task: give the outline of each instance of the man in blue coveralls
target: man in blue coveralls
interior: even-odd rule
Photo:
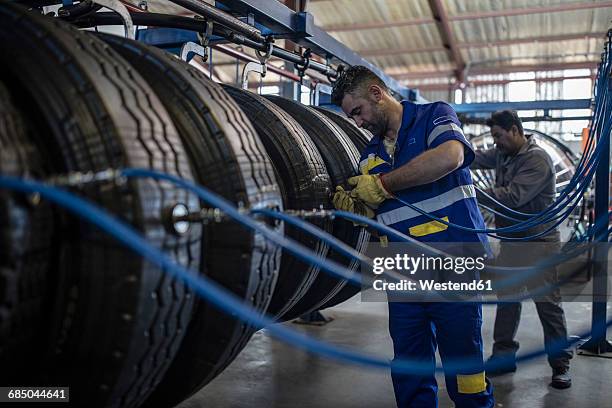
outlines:
[[[347,192],[338,186],[333,202],[339,210],[355,211],[363,203],[374,210],[378,221],[423,242],[481,243],[484,253],[489,246],[485,235],[460,230],[432,220],[394,199],[398,197],[448,222],[476,229],[484,228],[484,221],[477,206],[475,190],[470,176],[469,165],[474,159],[473,149],[462,133],[456,114],[448,104],[441,102],[419,105],[405,101],[399,102],[393,98],[384,82],[366,67],[355,66],[346,70],[334,84],[332,99],[358,126],[368,130],[375,135],[360,158],[360,175],[347,180],[353,189]],[[437,407],[437,385],[434,375],[436,346],[440,347],[440,354],[443,364],[463,361],[469,369],[445,373],[446,388],[457,408],[476,407],[481,408],[494,406],[492,387],[484,372],[482,339],[481,335],[482,315],[481,304],[472,302],[389,302],[389,328],[393,342],[395,359],[407,359],[431,365],[431,375],[415,375],[396,372],[391,373],[398,407]]]

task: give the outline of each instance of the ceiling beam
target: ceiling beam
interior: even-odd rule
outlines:
[[[447,13],[442,3],[442,0],[428,0],[428,3],[437,26],[443,44],[448,50],[450,57],[456,68],[455,75],[459,83],[462,83],[464,79],[464,71],[466,65],[461,54],[449,22]]]
[[[548,36],[544,36],[491,41],[481,41],[458,43],[457,45],[459,49],[474,48],[485,48],[497,46],[505,46],[518,44],[539,43],[556,42],[573,40],[592,39],[605,39],[607,32],[596,32],[594,33],[583,33]],[[408,54],[437,52],[446,50],[446,48],[441,46],[431,46],[433,47],[411,48],[391,48],[358,50],[357,52],[364,57],[385,56]]]
[[[381,21],[383,22],[354,23],[349,24],[325,25],[321,27],[323,29],[329,32],[344,32],[387,28],[396,27],[403,27],[416,25],[431,24],[435,23],[434,18],[423,17],[422,18],[399,20],[387,22]]]
[[[612,1],[604,1],[600,2],[584,2],[541,7],[534,7],[498,10],[482,12],[465,13],[447,17],[452,21],[460,21],[498,17],[507,17],[532,14],[542,14],[592,9],[607,8],[612,7]],[[390,21],[350,24],[333,24],[321,26],[323,29],[329,32],[356,31],[362,30],[392,28],[435,23],[434,18],[422,17],[421,18]]]
[[[544,83],[551,82],[555,82],[564,80],[581,79],[589,79],[593,80],[597,77],[593,74],[594,75],[572,75],[556,77],[550,77],[527,79],[501,80],[480,80],[468,81],[468,86],[474,86],[493,85],[506,84],[512,82],[529,82],[531,81]]]
[[[528,64],[520,65],[497,66],[474,68],[470,69],[470,75],[484,75],[502,73],[527,72],[534,71],[551,71],[571,69],[596,69],[599,61],[584,61],[586,62],[554,63]]]
[[[452,77],[454,72],[453,70],[448,69],[446,70],[424,71],[409,71],[392,74],[388,74],[392,77],[398,80],[416,80],[434,78],[439,78]]]
[[[582,33],[547,36],[531,37],[492,41],[478,41],[461,43],[459,48],[485,48],[493,46],[502,46],[520,44],[546,42],[556,42],[573,40],[592,39],[599,39],[603,40],[606,38],[607,32],[603,31],[601,32],[596,32]]]
[[[562,77],[540,78],[528,79],[508,80],[510,79],[502,80],[495,80],[485,81],[481,80],[467,81],[466,87],[473,87],[491,85],[504,85],[513,82],[528,82],[533,81],[539,83],[555,82],[573,79],[589,79],[594,80],[596,76],[586,75],[580,76],[568,76]],[[411,83],[413,84],[409,84],[410,87],[424,91],[448,90],[454,87],[454,83],[442,84],[420,84],[422,85]]]
[[[452,21],[458,21],[498,17],[507,17],[523,15],[544,14],[559,12],[563,12],[612,7],[612,1],[604,1],[600,2],[591,1],[587,2],[581,2],[541,7],[533,7],[497,10],[462,14],[461,14],[450,17]]]
[[[596,69],[599,61],[588,61],[584,62],[562,63],[535,64],[527,65],[511,65],[487,67],[482,67],[478,68],[474,67],[470,69],[469,74],[471,76],[508,73],[538,71],[550,71],[570,69]],[[398,80],[422,79],[446,77],[453,75],[453,71],[447,70],[442,70],[438,71],[417,71],[393,74],[388,74]]]
[[[423,53],[439,52],[449,50],[443,46],[430,46],[432,47],[410,48],[386,48],[368,49],[356,50],[357,53],[364,57],[376,57],[389,56],[410,54]]]

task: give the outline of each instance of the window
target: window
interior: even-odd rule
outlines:
[[[460,89],[456,89],[455,92],[454,96],[454,100],[455,104],[459,104],[463,102],[462,100],[463,98],[463,91]]]
[[[279,95],[280,89],[278,86],[261,86],[258,91],[260,95]]]
[[[310,105],[311,103],[311,97],[310,92],[311,94],[310,88],[307,87],[303,85],[301,85],[300,92],[300,102],[305,105]]]

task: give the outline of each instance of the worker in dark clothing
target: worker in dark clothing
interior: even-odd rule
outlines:
[[[536,144],[533,137],[524,134],[522,124],[516,112],[507,110],[494,113],[488,121],[495,144],[495,148],[476,151],[471,169],[495,169],[495,186],[485,191],[492,197],[505,206],[517,211],[534,214],[542,211],[552,204],[555,197],[555,170],[551,159],[547,153]],[[553,373],[551,386],[561,389],[570,387],[569,364],[572,354],[570,350],[555,350],[553,344],[567,340],[567,328],[558,287],[534,298],[536,309],[544,331],[545,347]],[[487,373],[494,375],[516,371],[515,356],[520,344],[514,339],[520,322],[521,302],[509,302],[498,303],[494,331],[493,355],[488,361]],[[558,251],[560,238],[558,229],[554,230],[542,236],[528,241],[537,243],[537,249],[524,247],[524,243],[502,243],[497,264],[518,266],[517,259],[521,260],[521,266],[531,266],[541,259]],[[553,287],[557,280],[555,267],[537,273],[534,279],[528,280],[525,285],[530,291],[545,287]],[[550,223],[532,227],[523,231],[499,234],[508,237],[528,237],[536,235],[551,227]],[[495,223],[497,228],[506,227],[516,223],[496,214]],[[504,296],[511,294],[502,292],[497,294],[501,301]],[[511,297],[516,297],[517,289],[513,288]]]

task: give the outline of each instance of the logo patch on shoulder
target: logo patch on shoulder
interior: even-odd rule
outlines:
[[[444,122],[451,121],[451,122],[453,121],[453,117],[449,115],[445,115],[437,118],[433,120],[433,124],[436,125],[437,125]]]

